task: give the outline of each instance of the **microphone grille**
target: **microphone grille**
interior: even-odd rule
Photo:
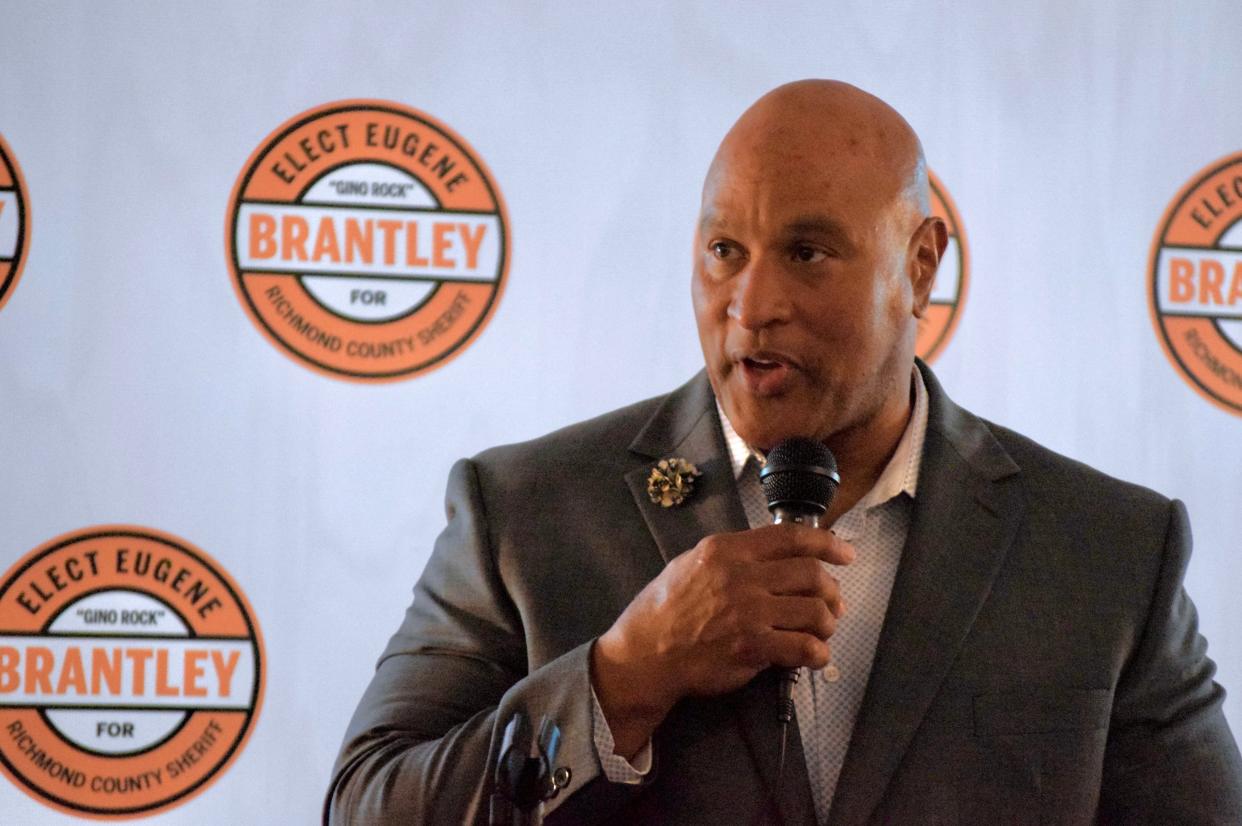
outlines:
[[[840,481],[834,456],[828,448],[818,441],[802,438],[783,440],[768,452],[764,466],[760,472],[760,478],[769,509],[785,506],[801,510],[826,512]]]

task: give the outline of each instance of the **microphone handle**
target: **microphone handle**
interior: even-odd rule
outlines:
[[[802,668],[787,668],[782,669],[778,702],[778,721],[783,725],[790,722],[794,715],[794,702],[792,698],[793,687],[800,680]],[[772,510],[774,525],[789,522],[804,524],[814,528],[819,528],[821,512],[814,510],[809,511],[783,507],[779,505]]]
[[[772,511],[774,524],[791,522],[808,525],[815,528],[820,527],[820,519],[824,512],[817,510],[807,512],[792,508],[788,508],[778,504]]]

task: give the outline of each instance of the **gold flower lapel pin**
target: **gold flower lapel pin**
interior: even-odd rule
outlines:
[[[682,504],[693,491],[695,478],[702,474],[695,465],[679,457],[661,459],[652,470],[647,480],[647,492],[652,502],[667,508]]]

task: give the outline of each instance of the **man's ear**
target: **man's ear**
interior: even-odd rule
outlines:
[[[923,220],[911,239],[909,264],[914,298],[914,317],[923,318],[930,299],[930,295],[940,261],[947,246],[948,234],[945,222],[939,217],[931,216]]]

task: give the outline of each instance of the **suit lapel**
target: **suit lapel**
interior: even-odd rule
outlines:
[[[737,491],[709,383],[704,373],[670,395],[629,447],[632,451],[651,460],[627,472],[624,479],[666,563],[697,544],[703,537],[715,533],[744,530],[748,525]],[[696,465],[701,473],[692,492],[682,504],[666,508],[652,502],[647,492],[647,480],[656,460],[672,457],[682,458]]]
[[[912,522],[896,578],[869,681],[843,766],[829,818],[830,826],[865,824],[873,814],[988,594],[1022,517],[1024,502],[1017,467],[980,420],[951,403],[927,368],[921,364],[930,399],[929,419]]]
[[[749,525],[740,500],[709,382],[703,373],[669,396],[629,447],[632,451],[650,460],[625,474],[626,483],[666,563],[694,546],[708,534],[746,530]],[[797,725],[790,727],[784,779],[778,783],[779,729],[776,719],[776,671],[764,671],[746,686],[721,700],[731,705],[740,730],[768,792],[776,797],[782,824],[814,824],[814,807]],[[677,456],[692,462],[701,472],[692,494],[681,505],[665,508],[651,501],[647,493],[647,479],[656,460]]]

